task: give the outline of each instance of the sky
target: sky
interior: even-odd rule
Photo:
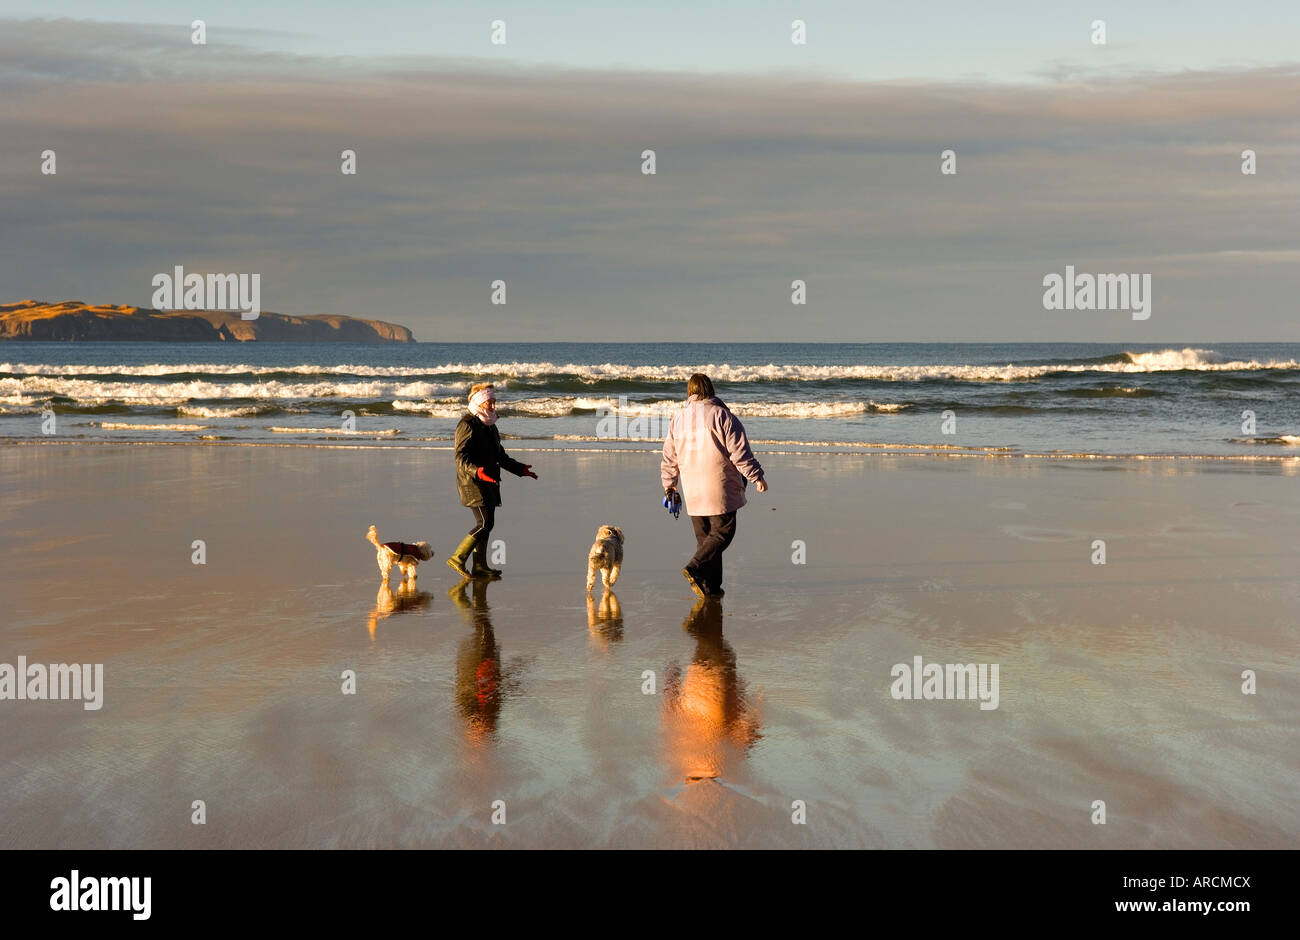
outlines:
[[[154,274],[173,270],[260,273],[263,310],[379,317],[410,326],[421,340],[766,341],[1300,341],[1300,4],[1236,2],[1228,12],[1193,3],[563,3],[275,3],[80,2],[3,2],[0,20],[0,303],[26,298],[149,305]],[[1071,265],[1079,272],[1151,274],[1152,316],[1139,322],[1123,311],[1044,310],[1042,279]],[[205,18],[208,44],[191,44],[190,20]],[[806,281],[807,305],[790,304],[792,280]],[[357,174],[340,173],[342,150],[357,151]],[[792,20],[807,23],[807,45],[790,43]],[[492,19],[506,21],[506,44],[490,43]],[[941,151],[956,152],[956,175],[940,173]],[[44,150],[56,151],[57,174],[39,172]],[[1106,20],[1107,45],[1092,44],[1094,19]],[[1257,173],[1242,174],[1242,150],[1256,151]],[[507,304],[490,303],[496,279],[507,283]],[[656,174],[642,173],[644,150],[655,150]]]
[[[1101,0],[1085,3],[1056,0],[927,0],[782,0],[654,0],[603,0],[452,2],[433,0],[219,0],[38,0],[2,0],[0,16],[186,25],[200,17],[212,28],[264,31],[263,48],[322,56],[475,58],[568,68],[743,73],[806,69],[853,80],[923,79],[1019,81],[1066,63],[1166,70],[1200,69],[1294,62],[1300,29],[1300,5],[1286,0],[1215,3],[1202,0]],[[808,25],[809,43],[798,47],[789,42],[790,23],[798,18]],[[489,24],[496,18],[507,22],[506,46],[489,45]],[[1109,24],[1106,47],[1091,44],[1091,23],[1100,18]]]

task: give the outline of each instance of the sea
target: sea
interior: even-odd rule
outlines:
[[[496,382],[501,436],[519,449],[655,449],[694,372],[710,375],[719,396],[742,421],[755,450],[771,452],[816,450],[999,457],[1035,455],[1250,458],[1292,460],[1300,456],[1300,343],[1091,344],[505,343],[444,344],[146,343],[9,343],[0,347],[0,440],[378,447],[448,446],[471,383]]]

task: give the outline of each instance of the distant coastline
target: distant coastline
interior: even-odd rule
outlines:
[[[252,320],[243,320],[238,311],[170,311],[111,304],[91,305],[80,301],[48,302],[26,300],[0,306],[0,341],[237,342],[289,342],[416,343],[411,329],[391,322],[338,315],[291,316],[267,312]]]

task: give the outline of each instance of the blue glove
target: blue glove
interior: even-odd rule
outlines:
[[[681,509],[681,500],[679,495],[675,488],[670,488],[665,491],[665,495],[662,504],[675,519],[679,517]]]

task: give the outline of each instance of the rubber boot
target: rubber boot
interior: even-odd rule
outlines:
[[[465,563],[476,544],[476,538],[472,535],[467,535],[457,547],[450,557],[446,560],[446,564],[454,571],[467,579],[471,577],[470,571],[465,567]]]
[[[502,574],[502,570],[487,567],[487,538],[477,544],[473,551],[473,566],[470,572],[471,577],[478,578],[499,578]]]

